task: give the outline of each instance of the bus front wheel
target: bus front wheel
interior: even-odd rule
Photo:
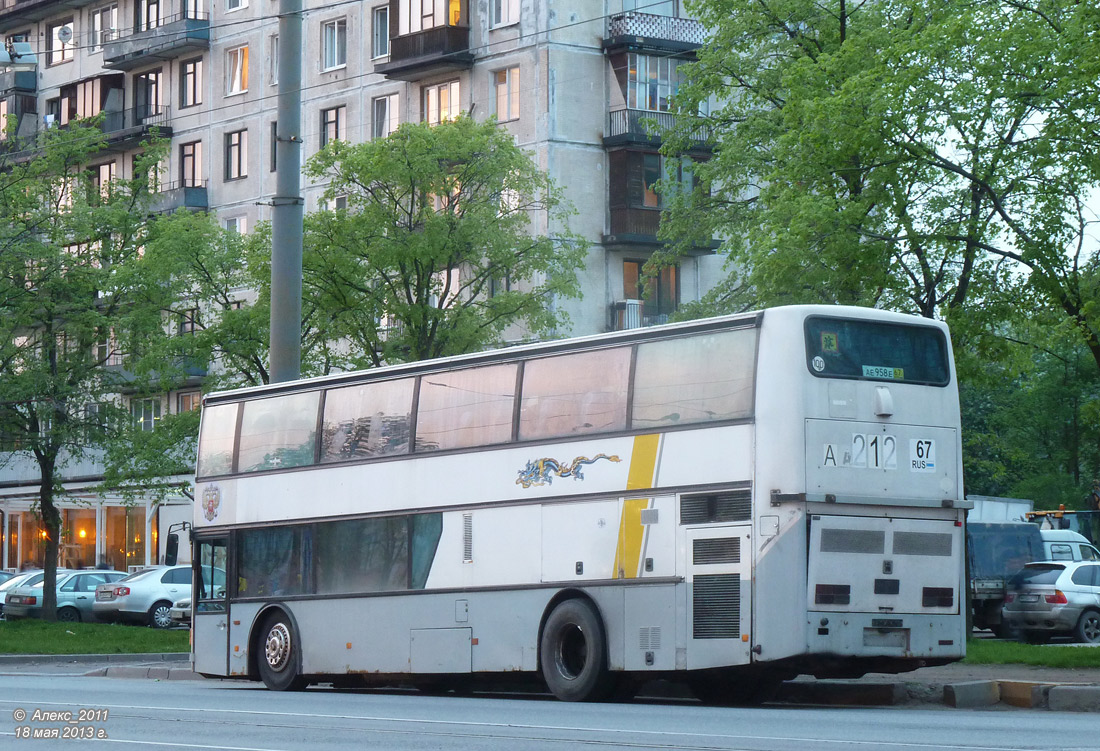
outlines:
[[[300,640],[293,624],[284,613],[274,613],[265,619],[260,633],[258,662],[260,677],[268,689],[280,691],[305,689],[306,683],[300,674]]]
[[[607,666],[607,644],[599,615],[592,604],[582,599],[570,599],[558,604],[551,613],[545,624],[540,644],[540,665],[542,674],[548,688],[555,697],[564,701],[597,701],[606,697],[613,685]]]

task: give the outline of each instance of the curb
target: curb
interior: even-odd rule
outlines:
[[[95,677],[103,677],[137,679],[172,680],[196,680],[200,681],[207,680],[189,668],[150,667],[136,666],[119,666],[102,668],[86,672],[84,676]]]
[[[187,662],[190,658],[189,653],[131,653],[123,654],[50,655],[46,654],[30,655],[0,655],[0,666],[31,664],[61,664],[111,662]]]

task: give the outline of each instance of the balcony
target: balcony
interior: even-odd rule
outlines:
[[[206,210],[209,206],[206,180],[200,181],[179,181],[162,184],[158,192],[153,196],[150,206],[150,213],[172,213],[179,209],[196,210]]]
[[[708,35],[704,26],[698,21],[693,19],[658,15],[631,11],[609,17],[603,47],[606,53],[628,50],[653,50],[676,53],[693,53],[706,42]]]
[[[391,38],[389,61],[375,66],[375,72],[382,73],[388,78],[402,80],[415,80],[439,73],[467,69],[472,66],[474,55],[469,46],[470,27],[446,25],[419,32]]]
[[[163,19],[158,26],[120,37],[105,40],[103,46],[103,64],[105,68],[126,71],[161,60],[172,59],[188,53],[206,50],[210,47],[209,14],[193,12]]]
[[[674,113],[632,109],[620,109],[609,113],[608,125],[603,138],[604,147],[640,146],[659,147],[662,139],[658,134],[675,126],[677,117]],[[701,126],[692,133],[693,148],[707,149],[711,134],[710,127]],[[649,131],[651,126],[654,130],[653,135]]]
[[[647,307],[643,300],[633,299],[615,301],[611,306],[610,330],[619,331],[666,324],[670,318],[668,313],[651,313],[647,311]]]
[[[12,24],[36,22],[67,12],[72,13],[74,9],[91,5],[98,0],[0,0],[0,23],[4,26],[6,33],[10,33]]]
[[[7,69],[0,71],[0,96],[6,96],[10,94],[34,94],[37,90],[37,74],[35,70],[19,70]]]
[[[665,244],[658,239],[658,233],[662,211],[656,207],[610,207],[610,232],[602,237],[602,243],[607,251],[645,251],[655,249]],[[687,256],[701,256],[713,254],[722,244],[715,240],[704,246],[696,246],[683,253]]]
[[[150,137],[155,129],[160,137],[169,137],[173,134],[170,125],[170,114],[168,108],[148,105],[119,111],[103,111],[101,128],[107,136],[106,151],[125,151],[136,147],[143,141]]]

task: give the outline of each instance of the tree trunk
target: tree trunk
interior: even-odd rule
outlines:
[[[54,502],[54,473],[55,461],[54,457],[41,457],[39,462],[40,470],[40,480],[39,501],[41,517],[46,531],[44,570],[42,619],[46,621],[56,621],[56,587],[58,556],[61,528],[61,515]]]

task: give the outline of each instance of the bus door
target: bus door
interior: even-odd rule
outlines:
[[[698,669],[749,663],[750,657],[751,589],[751,523],[718,527],[686,528],[686,579],[688,584],[687,669]]]
[[[229,636],[226,573],[227,551],[227,538],[223,536],[197,540],[194,558],[193,587],[193,652],[195,672],[216,675],[228,675]]]

